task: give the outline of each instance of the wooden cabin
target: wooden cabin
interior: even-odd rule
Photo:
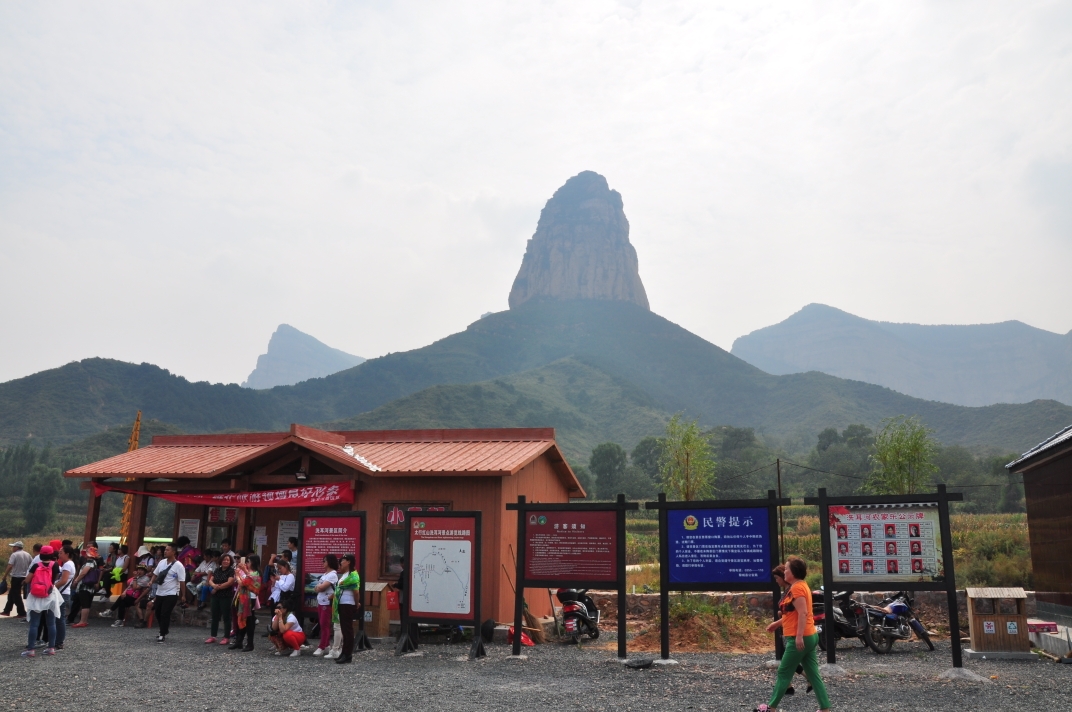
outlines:
[[[406,540],[406,528],[410,515],[430,509],[482,511],[482,561],[481,618],[505,622],[513,620],[513,580],[517,514],[504,508],[522,493],[532,502],[563,503],[586,495],[557,445],[552,428],[364,431],[325,431],[293,424],[288,432],[219,435],[155,436],[147,447],[67,471],[64,476],[89,480],[82,486],[91,490],[84,540],[96,540],[103,487],[134,491],[131,530],[127,542],[132,552],[144,541],[149,497],[165,494],[234,494],[226,504],[176,504],[173,536],[195,533],[199,548],[217,548],[226,537],[236,550],[253,550],[263,556],[284,549],[288,536],[297,536],[299,509],[365,511],[367,515],[366,546],[366,581],[396,581]],[[302,494],[312,490],[353,492],[353,502],[319,507],[265,506],[261,492],[277,492],[282,488]],[[545,591],[531,591],[530,609],[537,615],[550,615],[550,604]],[[259,507],[241,506],[245,498],[257,498]]]
[[[1072,627],[1072,520],[1072,426],[1069,426],[1025,453],[1006,467],[1010,472],[1023,474],[1027,515],[1038,617]]]

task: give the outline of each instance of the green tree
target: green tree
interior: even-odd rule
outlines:
[[[874,444],[875,440],[872,430],[864,425],[860,424],[851,424],[842,431],[841,439],[847,446],[855,448],[869,448]]]
[[[842,442],[841,437],[835,428],[827,428],[818,434],[817,450],[820,452],[824,452],[833,445],[836,445]]]
[[[668,496],[685,501],[703,499],[711,496],[714,488],[715,478],[715,460],[706,437],[702,434],[696,421],[684,422],[680,415],[674,415],[667,425],[665,437],[662,441],[662,452],[661,477],[663,487]]]
[[[591,455],[588,467],[596,479],[596,490],[600,499],[607,499],[615,497],[618,493],[623,493],[624,477],[627,464],[627,453],[618,443],[608,442],[596,446]]]
[[[641,440],[633,449],[630,456],[632,464],[641,469],[653,482],[658,481],[660,474],[661,452],[661,443],[659,439],[653,436],[648,436]]]
[[[57,494],[63,489],[64,483],[59,468],[49,467],[41,463],[34,465],[26,479],[22,499],[22,513],[28,533],[38,533],[45,529],[55,513],[55,502]]]
[[[594,498],[596,490],[595,482],[587,467],[583,465],[573,465],[571,462],[571,468],[589,498]]]
[[[868,482],[868,488],[879,494],[910,494],[918,492],[931,483],[932,477],[937,470],[933,460],[940,446],[930,432],[917,417],[897,416],[885,420],[883,429],[876,438],[872,456],[873,472]]]

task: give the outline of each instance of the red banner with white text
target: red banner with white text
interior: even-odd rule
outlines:
[[[94,495],[99,497],[105,492],[111,491],[126,494],[142,494],[163,499],[180,504],[227,505],[239,507],[298,507],[302,508],[354,503],[354,494],[351,482],[341,484],[300,486],[283,489],[246,492],[194,493],[141,492],[134,490],[94,483]]]

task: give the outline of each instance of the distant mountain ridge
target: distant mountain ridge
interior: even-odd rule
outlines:
[[[323,377],[355,366],[367,360],[331,347],[287,324],[281,324],[271,336],[266,353],[259,356],[256,367],[242,385],[247,388],[266,389],[282,385],[292,385],[309,379]]]
[[[1017,321],[972,325],[920,325],[871,321],[822,304],[810,304],[780,323],[753,332],[734,341],[731,353],[771,374],[779,375],[813,371],[884,386],[915,397],[969,406],[983,406],[998,403],[1025,403],[1038,399],[1051,399],[1072,405],[1072,332],[1062,335],[1038,329]]]
[[[617,291],[622,274],[640,278],[631,259],[622,200],[598,174],[580,174],[549,200],[536,235],[545,230],[551,252],[564,251],[549,273],[537,262],[519,300],[511,298],[509,310],[484,316],[461,331],[418,349],[376,358],[333,374],[265,390],[191,382],[150,364],[135,365],[107,359],[89,359],[0,384],[0,446],[31,438],[63,444],[130,421],[136,411],[188,432],[285,429],[290,423],[327,423],[340,427],[456,427],[490,425],[552,425],[574,457],[605,438],[624,442],[660,432],[669,413],[683,413],[706,424],[751,427],[763,434],[811,439],[823,429],[857,423],[877,428],[885,417],[918,414],[944,443],[1021,452],[1072,421],[1072,408],[1050,400],[972,408],[914,398],[884,387],[815,372],[773,376],[649,310],[639,291]]]

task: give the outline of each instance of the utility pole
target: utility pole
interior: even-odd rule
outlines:
[[[784,518],[783,509],[780,504],[778,508],[779,516],[779,527],[780,549],[783,560],[786,556],[784,540]],[[783,497],[782,490],[782,486],[780,462],[780,457],[776,461],[778,496],[779,500]]]

